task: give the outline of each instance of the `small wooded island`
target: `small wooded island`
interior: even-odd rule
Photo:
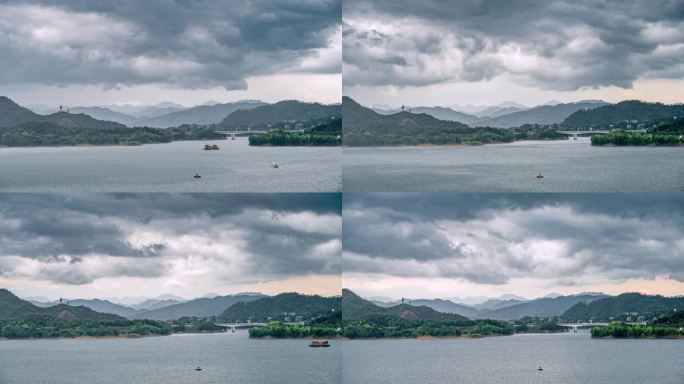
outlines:
[[[249,145],[254,146],[342,146],[342,118],[331,117],[330,119],[318,120],[307,123],[305,128],[300,131],[288,131],[289,124],[281,124],[277,127],[270,127],[266,133],[260,134],[254,134],[249,137]]]

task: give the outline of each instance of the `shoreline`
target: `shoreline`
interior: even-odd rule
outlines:
[[[318,337],[313,336],[297,337],[276,337],[272,336],[256,337],[249,336],[249,339],[260,340],[339,340],[346,339],[342,336],[338,336]]]
[[[657,337],[653,336],[643,337],[619,337],[611,336],[597,337],[591,336],[591,339],[602,340],[684,340],[684,334],[679,336],[671,336]]]
[[[0,338],[0,342],[5,341],[28,341],[51,340],[72,340],[77,341],[97,339],[103,340],[106,339],[114,340],[129,339],[137,339],[151,337],[159,337],[170,336],[174,334],[165,335],[161,334],[156,334],[152,335],[136,335],[126,336],[122,335],[116,336],[86,336],[64,337],[56,337],[22,338]]]
[[[534,140],[515,140],[508,142],[473,143],[463,143],[441,144],[430,143],[410,144],[386,145],[369,145],[359,146],[341,145],[345,148],[390,148],[413,147],[427,148],[440,147],[461,147],[465,148],[492,145],[511,144],[521,142],[556,142],[569,141],[566,139],[536,139]]]
[[[480,339],[492,337],[501,337],[512,336],[516,334],[507,335],[503,334],[497,334],[495,335],[472,335],[468,336],[464,335],[455,336],[457,335],[445,336],[428,336],[430,335],[411,337],[379,337],[375,338],[371,337],[367,338],[360,337],[358,338],[354,338],[342,337],[343,340],[423,340],[448,340],[452,339],[459,340]]]
[[[103,339],[136,339],[152,337],[163,337],[177,335],[185,335],[208,334],[218,334],[227,333],[226,331],[221,330],[217,331],[186,332],[178,332],[166,334],[130,335],[122,335],[114,336],[110,335],[104,336],[86,336],[88,335],[71,337],[55,337],[21,338],[8,338],[0,337],[0,342],[5,341],[22,340],[26,341],[29,340],[33,341],[42,340],[80,340]]]
[[[207,139],[205,140],[178,140],[167,142],[144,143],[132,144],[90,144],[86,143],[69,145],[45,145],[23,146],[12,146],[0,145],[0,149],[30,148],[63,148],[68,147],[81,148],[104,147],[140,147],[150,145],[169,144],[181,142],[214,142],[216,141],[223,142],[227,140],[223,139]]]
[[[643,147],[650,148],[660,148],[664,147],[669,148],[675,148],[684,147],[684,143],[678,144],[667,144],[659,145],[655,144],[641,145],[620,145],[613,143],[610,143],[602,145],[596,144],[591,144],[592,147],[601,147],[616,148],[635,147],[639,148]]]

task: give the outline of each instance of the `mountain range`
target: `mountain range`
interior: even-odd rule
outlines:
[[[445,299],[416,299],[405,302],[412,306],[426,306],[440,312],[457,314],[472,319],[513,320],[525,317],[553,317],[562,315],[575,304],[590,302],[607,296],[600,293],[583,293],[581,294],[565,296],[554,294],[531,300],[520,300],[523,298],[499,299],[490,299],[479,304],[471,305],[466,305]],[[374,301],[373,304],[383,307],[391,307],[401,304],[401,302],[386,302]]]
[[[245,293],[243,294],[196,298],[191,300],[166,299],[162,300],[156,299],[149,299],[136,304],[126,305],[114,303],[110,300],[94,299],[62,299],[71,306],[83,306],[98,312],[113,314],[130,319],[171,320],[183,317],[212,317],[220,315],[225,309],[238,302],[246,302],[268,297],[259,293]],[[31,304],[45,308],[59,304],[59,301],[38,301],[32,300]]]
[[[600,101],[590,101],[586,102],[581,102],[551,105],[545,105],[488,118],[478,120],[474,124],[478,126],[486,126],[504,128],[518,127],[527,124],[537,124],[541,125],[560,124],[567,118],[574,113],[581,110],[586,110],[608,105],[607,103]]]
[[[447,107],[438,106],[432,107],[410,107],[410,112],[416,114],[425,113],[441,120],[459,122],[474,127],[487,127],[506,128],[517,127],[527,124],[535,124],[544,125],[561,123],[573,113],[580,110],[595,108],[609,104],[599,100],[584,101],[569,103],[552,102],[530,108],[521,105],[493,106],[472,114],[466,113]],[[375,109],[379,114],[388,115],[400,112],[400,109]]]
[[[263,295],[229,295],[225,296],[219,296],[212,298],[198,298],[185,302],[138,313],[132,317],[138,319],[165,320],[177,319],[181,317],[213,317],[221,315],[225,309],[239,302],[247,302],[267,297]]]
[[[210,103],[189,108],[175,105],[163,107],[159,106],[135,110],[139,112],[158,112],[153,116],[144,116],[126,113],[125,110],[131,110],[135,107],[113,109],[104,106],[86,107],[76,107],[45,115],[40,114],[19,105],[7,97],[0,96],[0,127],[13,127],[30,123],[48,123],[56,127],[75,128],[96,128],[101,129],[135,127],[165,128],[176,127],[186,124],[195,125],[219,124],[226,128],[264,126],[285,122],[306,122],[333,117],[341,118],[341,109],[339,104],[328,105],[294,100],[287,100],[271,104],[256,100],[250,100],[227,103]]]
[[[108,121],[113,121],[131,127],[143,127],[163,128],[176,127],[185,124],[194,124],[203,125],[216,124],[220,122],[227,116],[233,112],[242,109],[249,109],[268,104],[264,102],[256,100],[248,100],[228,103],[215,103],[200,105],[188,108],[170,107],[159,108],[157,107],[150,107],[139,111],[142,113],[148,113],[148,115],[129,114],[111,109],[112,108],[95,106],[91,107],[73,107],[69,109],[70,113],[81,113],[89,115],[96,119]]]

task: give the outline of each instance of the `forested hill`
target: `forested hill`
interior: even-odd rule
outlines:
[[[6,96],[0,96],[0,128],[5,127],[11,127],[26,122],[34,121],[40,116],[32,111],[17,104]]]
[[[283,293],[275,296],[263,298],[248,302],[240,302],[232,305],[225,310],[219,317],[226,321],[245,321],[250,319],[254,322],[274,320],[286,321],[284,320],[295,321],[296,317],[301,316],[303,320],[307,320],[311,318],[330,314],[331,312],[341,310],[341,299],[339,296],[333,297],[325,297],[317,295],[305,295],[297,293]]]
[[[126,126],[116,122],[97,120],[88,115],[80,113],[78,114],[63,112],[59,112],[48,115],[40,115],[20,106],[7,97],[0,96],[0,128],[9,128],[23,125],[45,123],[59,127],[68,128],[110,129],[121,128],[126,128]]]
[[[219,125],[229,129],[233,128],[264,127],[280,123],[284,121],[301,122],[336,117],[341,117],[341,109],[339,104],[326,105],[318,103],[310,103],[293,100],[287,100],[278,102],[274,104],[263,105],[255,108],[238,110],[230,114],[223,119]]]
[[[362,106],[349,97],[344,96],[342,101],[343,119],[344,144],[352,146],[375,145],[410,145],[432,143],[460,143],[459,135],[473,133],[474,131],[466,125],[458,122],[440,120],[425,113],[418,114],[406,112],[400,112],[389,115],[381,115],[370,109]]]
[[[675,310],[684,311],[684,296],[672,297],[666,297],[658,295],[645,295],[638,293],[626,293],[618,296],[605,298],[588,303],[581,302],[568,309],[561,317],[570,321],[582,321],[586,320],[603,321],[609,321],[611,317],[615,320],[624,320],[628,317],[632,317],[633,322],[637,320],[633,316],[644,316],[647,320]]]
[[[655,133],[672,134],[680,134],[684,133],[684,115],[680,118],[672,118],[663,120],[658,123],[655,127],[650,130]]]
[[[639,123],[650,123],[657,120],[668,119],[675,117],[684,117],[684,104],[676,104],[670,105],[659,103],[651,103],[635,100],[629,100],[620,102],[616,104],[607,105],[592,109],[577,111],[565,119],[562,124],[569,129],[586,127],[605,128],[622,123],[626,120],[635,120]]]
[[[344,321],[366,321],[382,317],[386,317],[409,320],[419,320],[441,322],[454,322],[466,324],[472,323],[468,318],[454,313],[443,313],[426,306],[416,306],[405,304],[401,304],[390,307],[381,307],[371,302],[360,297],[348,289],[344,289],[342,296],[342,315]]]
[[[44,321],[72,321],[70,320],[97,322],[100,321],[126,321],[123,317],[117,315],[100,313],[83,306],[72,306],[64,304],[55,305],[51,307],[43,308],[36,306],[27,301],[21,299],[5,289],[0,289],[0,325],[6,322],[17,321],[33,321],[37,320]]]

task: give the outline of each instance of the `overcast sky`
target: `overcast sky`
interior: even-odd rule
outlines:
[[[613,102],[635,98],[669,103],[684,102],[684,0],[525,0],[507,1],[485,0],[429,0],[418,2],[407,0],[345,0],[343,10],[343,60],[344,94],[354,97],[363,104],[410,105],[496,104],[505,101],[515,101],[530,106],[553,100],[565,102],[586,99],[601,99]]]
[[[151,297],[167,293],[189,298],[211,293],[226,294],[247,291],[258,291],[270,294],[289,291],[334,295],[340,292],[341,222],[340,194],[285,194],[281,195],[205,194],[182,195],[166,194],[95,194],[73,195],[45,194],[9,194],[0,199],[0,287],[9,289],[21,297],[76,298],[144,296]]]
[[[610,294],[636,291],[669,295],[684,294],[684,197],[678,194],[426,194],[345,194],[343,217],[343,285],[365,296],[424,298],[515,295],[532,298],[554,293],[569,294],[591,291],[600,291]]]
[[[65,0],[1,0],[0,5],[0,93],[23,104],[72,105],[157,103],[164,100],[187,105],[199,104],[209,100],[224,102],[250,98],[272,102],[284,99],[296,99],[333,103],[341,100],[341,0],[101,0],[97,1]]]

